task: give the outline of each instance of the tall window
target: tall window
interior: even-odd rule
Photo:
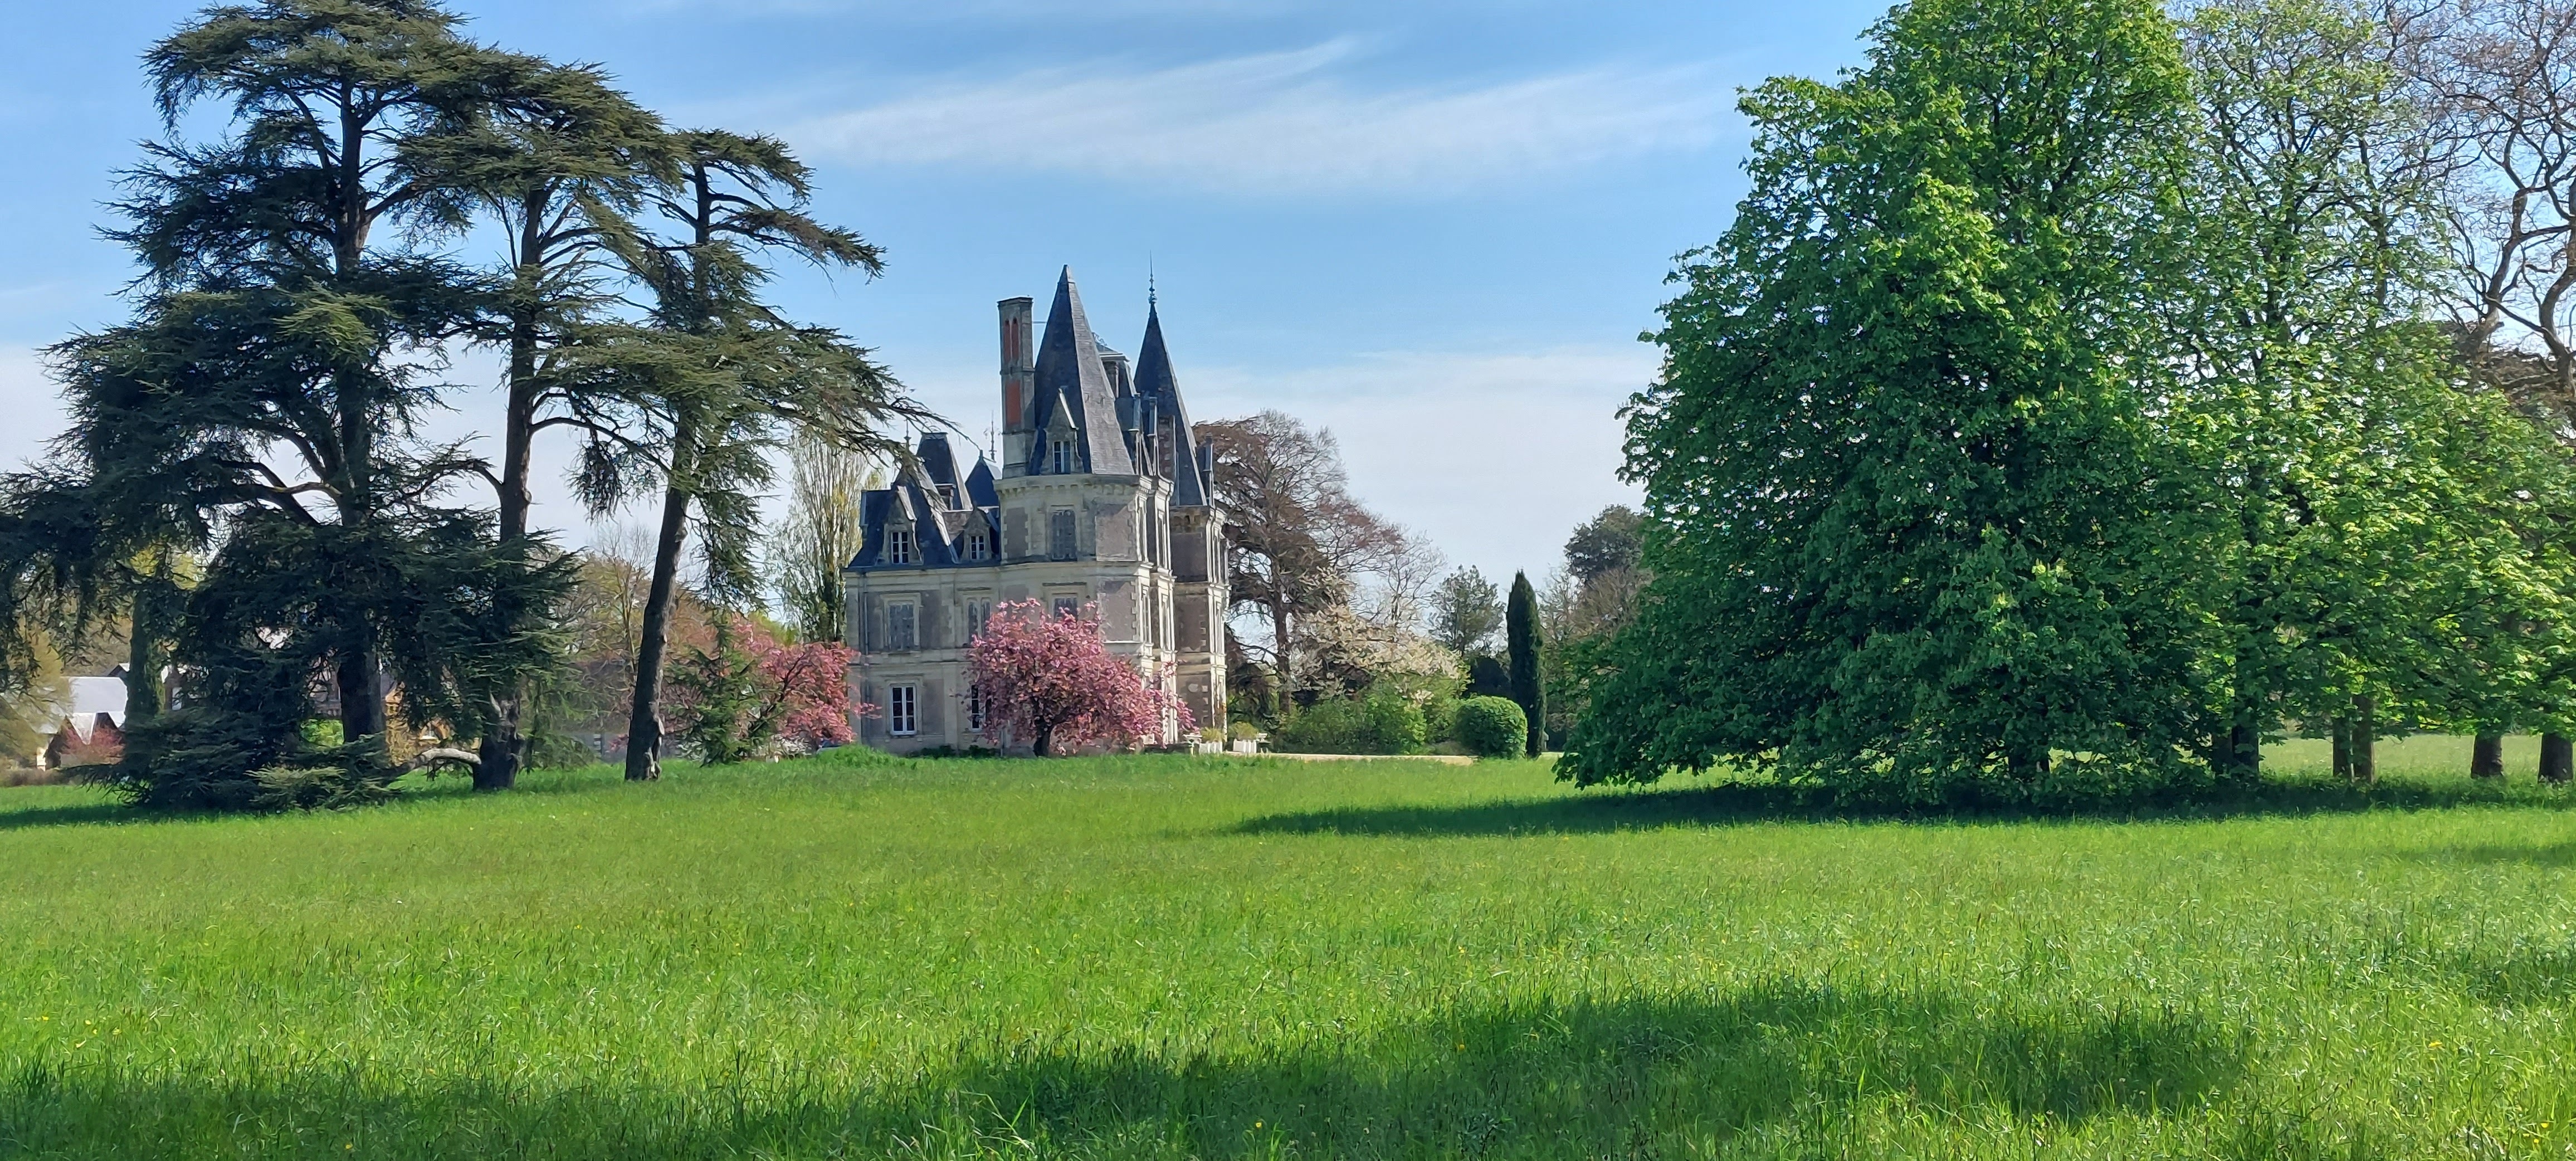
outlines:
[[[967,724],[970,729],[980,733],[984,727],[984,707],[980,687],[969,684],[965,694]]]
[[[991,617],[992,606],[990,601],[971,601],[966,604],[967,640],[971,642],[979,638],[987,628]]]
[[[985,561],[991,557],[991,544],[989,531],[980,524],[969,530],[966,542],[966,558],[971,561]]]
[[[913,736],[918,732],[917,709],[918,688],[912,684],[897,684],[887,687],[887,720],[890,734],[894,736]]]
[[[907,527],[889,527],[886,536],[886,560],[893,564],[907,564],[915,562],[917,555],[914,530]]]
[[[1058,561],[1076,560],[1077,554],[1075,514],[1072,509],[1059,509],[1051,512],[1049,522],[1049,557]]]
[[[1050,442],[1050,472],[1057,474],[1070,474],[1074,472],[1074,447],[1071,438],[1058,437]]]
[[[906,650],[916,648],[918,643],[918,620],[917,605],[908,601],[890,603],[887,608],[888,639],[887,648],[894,650]]]
[[[1081,609],[1081,598],[1070,596],[1061,596],[1053,599],[1053,611],[1056,618],[1071,617],[1079,617]]]

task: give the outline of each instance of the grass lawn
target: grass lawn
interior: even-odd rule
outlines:
[[[2504,788],[2468,782],[2465,740],[2418,739],[2385,748],[2386,787],[2364,796],[2321,784],[2316,743],[2275,747],[2271,762],[2307,782],[2245,807],[2139,820],[1764,819],[1747,791],[1573,792],[1536,764],[1298,763],[1169,758],[1007,762],[828,759],[619,784],[608,770],[535,777],[525,793],[477,799],[446,785],[383,810],[217,820],[135,818],[79,787],[0,788],[0,1157],[1651,1156],[2523,1157],[2576,1154],[2576,795],[2533,786],[2528,739]]]

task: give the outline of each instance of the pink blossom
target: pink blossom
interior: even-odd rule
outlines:
[[[999,604],[968,651],[969,680],[983,708],[983,734],[1001,747],[1027,742],[1040,757],[1092,743],[1116,746],[1150,743],[1164,738],[1175,721],[1183,733],[1196,729],[1188,708],[1107,650],[1094,617],[1063,614],[1049,621],[1037,601]]]

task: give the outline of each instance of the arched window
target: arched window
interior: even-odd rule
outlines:
[[[969,561],[987,561],[991,555],[991,544],[989,531],[979,524],[971,529],[967,534],[965,554]]]

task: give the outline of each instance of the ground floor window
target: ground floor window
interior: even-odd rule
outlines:
[[[890,734],[894,736],[911,736],[917,733],[917,709],[918,687],[912,684],[889,685],[887,699],[887,718]]]
[[[1081,612],[1081,602],[1079,597],[1069,596],[1060,596],[1053,599],[1053,613],[1056,618],[1079,617]]]
[[[971,730],[981,732],[985,725],[985,716],[983,700],[979,686],[968,684],[965,695],[967,724]]]

